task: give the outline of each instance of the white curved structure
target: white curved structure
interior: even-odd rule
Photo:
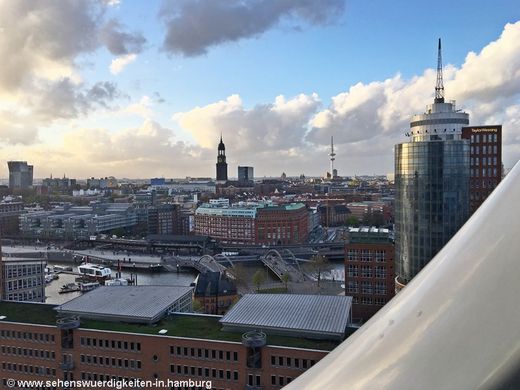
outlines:
[[[520,167],[518,163],[510,173],[471,218],[426,267],[390,302],[359,330],[311,369],[287,386],[287,390],[306,389],[415,389],[520,389],[520,215],[518,202],[520,198]]]

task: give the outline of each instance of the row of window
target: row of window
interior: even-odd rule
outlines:
[[[55,336],[51,334],[41,333],[37,333],[17,331],[5,330],[0,330],[0,338],[7,339],[19,339],[27,341],[41,342],[46,343],[55,343]]]
[[[92,381],[117,381],[121,382],[126,381],[126,382],[139,380],[138,379],[140,378],[128,377],[117,376],[111,375],[98,373],[84,372],[82,371],[80,375],[81,375],[81,380]]]
[[[231,380],[238,381],[239,377],[238,371],[225,370],[205,367],[198,367],[192,366],[178,365],[170,364],[170,372],[179,375],[184,375],[193,377],[197,376],[207,378],[217,379],[229,381]]]
[[[234,351],[227,351],[208,349],[196,348],[192,348],[176,346],[170,346],[170,354],[175,355],[181,357],[205,359],[222,360],[237,362],[238,360],[238,352]]]
[[[80,344],[83,346],[99,348],[110,349],[116,349],[128,351],[132,351],[136,352],[141,351],[141,342],[136,342],[120,341],[105,339],[99,339],[87,337],[80,337]]]
[[[271,375],[271,385],[276,386],[282,387],[290,383],[295,378],[281,376]]]
[[[488,145],[490,146],[484,145],[483,144],[482,149],[480,149],[479,145],[475,145],[477,146],[471,146],[470,151],[471,155],[475,154],[479,155],[480,154],[497,154],[497,145]]]
[[[482,160],[478,157],[471,157],[470,160],[470,165],[473,166],[483,165],[484,166],[497,166],[497,157],[495,156],[493,157],[482,157]]]
[[[370,294],[374,293],[377,295],[386,295],[387,293],[386,284],[383,282],[376,282],[374,287],[370,281],[361,281],[361,293],[366,294]],[[351,293],[359,293],[359,285],[357,281],[347,281],[347,291]]]
[[[25,289],[33,287],[40,286],[43,284],[43,278],[40,274],[40,276],[34,276],[16,280],[11,280],[7,282],[7,291],[9,292],[21,289]]]
[[[271,355],[271,366],[282,367],[294,368],[306,370],[316,364],[316,360],[312,359],[305,359],[279,356]]]
[[[472,188],[481,189],[479,188],[486,189],[495,189],[498,184],[499,183],[493,180],[471,180],[470,183],[470,187]]]
[[[385,266],[375,266],[377,267],[363,266],[359,267],[356,265],[348,264],[347,269],[347,276],[350,277],[360,277],[358,276],[370,278],[374,276],[377,278],[386,278],[387,274],[387,270]],[[359,272],[359,268],[361,268],[361,272]]]
[[[128,369],[141,369],[141,360],[126,359],[103,356],[96,356],[80,354],[80,360],[82,364],[96,365],[108,367],[114,367]]]
[[[5,355],[20,356],[24,356],[37,358],[44,359],[55,359],[55,352],[46,350],[32,349],[17,347],[5,346],[1,346],[1,353]]]
[[[478,143],[485,142],[483,143],[492,142],[497,142],[497,133],[492,133],[490,134],[472,134],[471,137],[471,142],[474,143]]]
[[[7,275],[7,279],[19,277],[24,277],[24,276],[41,274],[43,271],[43,264],[22,264],[24,265],[16,264],[7,264],[5,271]]]
[[[489,168],[483,167],[482,169],[476,168],[471,168],[471,176],[474,177],[482,176],[483,177],[496,177],[498,173],[498,169],[496,167],[494,168]]]
[[[366,296],[358,297],[354,296],[353,299],[353,304],[374,305],[380,306],[384,306],[387,302],[385,298],[375,297],[377,298],[369,297],[364,297]]]
[[[355,249],[349,249],[347,253],[348,260],[353,261],[366,261],[368,262],[374,260],[378,262],[384,262],[386,259],[386,250],[375,250],[363,249],[359,250]]]
[[[6,296],[8,301],[43,301],[44,295],[44,289],[43,285],[34,289],[27,291],[12,293],[8,293]]]
[[[51,376],[56,377],[56,369],[48,367],[40,366],[36,366],[24,364],[16,363],[10,363],[2,362],[2,369],[5,371],[17,372],[35,375],[47,376]]]

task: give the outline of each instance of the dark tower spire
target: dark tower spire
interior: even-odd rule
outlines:
[[[218,146],[218,151],[216,169],[216,177],[217,181],[227,181],[228,178],[227,173],[227,165],[225,151],[225,146],[222,139],[222,135],[221,133],[220,142]]]
[[[442,63],[441,44],[441,40],[439,37],[438,44],[438,54],[437,75],[435,91],[435,98],[434,102],[437,103],[444,103],[444,95],[443,74]]]

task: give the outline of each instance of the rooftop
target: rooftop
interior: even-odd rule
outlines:
[[[241,342],[242,338],[242,333],[225,332],[221,331],[220,317],[203,315],[179,315],[167,316],[155,325],[137,324],[88,320],[81,320],[81,328],[88,329],[142,334],[157,335],[159,330],[164,329],[168,330],[165,336],[206,339],[211,340]],[[56,316],[55,305],[32,303],[8,302],[0,302],[0,316],[7,316],[2,322],[15,322],[40,325],[56,325]],[[329,351],[336,347],[339,343],[328,340],[313,340],[301,338],[278,336],[268,336],[267,341],[268,345],[324,350]]]
[[[192,287],[154,286],[101,286],[85,294],[79,296],[57,307],[56,310],[60,313],[73,314],[93,318],[97,318],[118,319],[131,322],[154,322],[160,318],[176,301],[187,294],[191,293]]]
[[[262,330],[269,334],[277,334],[298,333],[306,336],[320,338],[329,337],[343,338],[350,319],[350,311],[353,297],[343,296],[284,294],[245,294],[235,305],[220,321],[226,329],[257,329]]]

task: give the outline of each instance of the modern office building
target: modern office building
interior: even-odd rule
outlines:
[[[238,166],[238,181],[241,182],[250,182],[254,181],[254,168],[249,166]]]
[[[3,237],[11,235],[17,235],[19,232],[19,219],[20,215],[24,213],[24,207],[23,202],[15,200],[13,201],[0,201],[0,235]]]
[[[5,257],[0,255],[0,301],[18,301],[45,302],[45,270],[46,262],[40,259],[30,259],[11,257]]]
[[[468,140],[462,138],[462,127],[469,125],[469,114],[456,109],[454,101],[445,102],[442,75],[441,49],[439,40],[437,79],[434,103],[427,106],[423,114],[415,115],[410,124],[410,141],[395,146],[395,233],[396,261],[396,289],[402,288],[436,255],[466,221],[469,214],[470,145]]]
[[[462,128],[462,138],[470,141],[470,214],[474,213],[477,209],[489,195],[498,185],[502,178],[502,125],[492,125],[490,126],[471,126]]]
[[[33,183],[33,165],[28,165],[26,161],[8,161],[9,177],[9,187],[11,190],[16,189],[26,189],[32,187]]]
[[[360,228],[349,228],[347,241],[345,245],[345,294],[353,297],[352,312],[353,322],[365,322],[369,319],[393,297],[395,292],[394,279],[394,244],[390,229],[362,227]]]
[[[224,182],[228,180],[227,167],[226,157],[225,150],[225,146],[222,139],[222,135],[218,146],[218,153],[216,167],[216,181],[219,182]]]
[[[184,314],[171,312],[150,325],[140,323],[114,322],[112,318],[100,319],[99,312],[107,303],[126,316],[149,318],[169,307],[173,300],[165,298],[151,303],[138,293],[125,298],[126,306],[122,307],[102,296],[66,311],[67,303],[60,308],[43,304],[0,302],[0,313],[4,316],[0,322],[0,388],[7,388],[7,379],[22,380],[68,380],[117,381],[121,384],[126,380],[126,388],[207,388],[200,381],[211,381],[209,388],[221,390],[266,389],[279,389],[313,366],[344,339],[349,319],[349,297],[308,296],[299,299],[297,308],[292,307],[291,318],[295,322],[285,321],[279,316],[268,316],[266,311],[247,307],[247,301],[225,321],[219,316]],[[135,386],[127,385],[131,380],[150,381],[148,385]],[[259,297],[264,300],[287,300],[283,295]],[[336,304],[332,312],[321,302],[325,299]],[[284,335],[273,333],[270,329],[282,327]],[[332,338],[323,333],[331,328],[335,331]],[[241,330],[224,331],[223,327],[237,327]],[[273,314],[279,313],[275,305],[268,309]],[[316,333],[322,336],[317,339],[308,336]],[[265,331],[258,331],[259,322]],[[62,312],[57,319],[56,309]],[[88,297],[94,290],[80,297]],[[94,308],[90,314],[88,307]],[[304,318],[302,312],[309,313]],[[68,305],[73,306],[74,299]]]
[[[138,217],[135,209],[132,204],[124,203],[104,203],[91,206],[77,206],[65,205],[61,207],[57,207],[50,211],[36,211],[20,215],[20,231],[21,235],[28,238],[51,239],[88,239],[91,235],[95,235],[101,233],[109,233],[114,229],[131,229],[138,224]]]

